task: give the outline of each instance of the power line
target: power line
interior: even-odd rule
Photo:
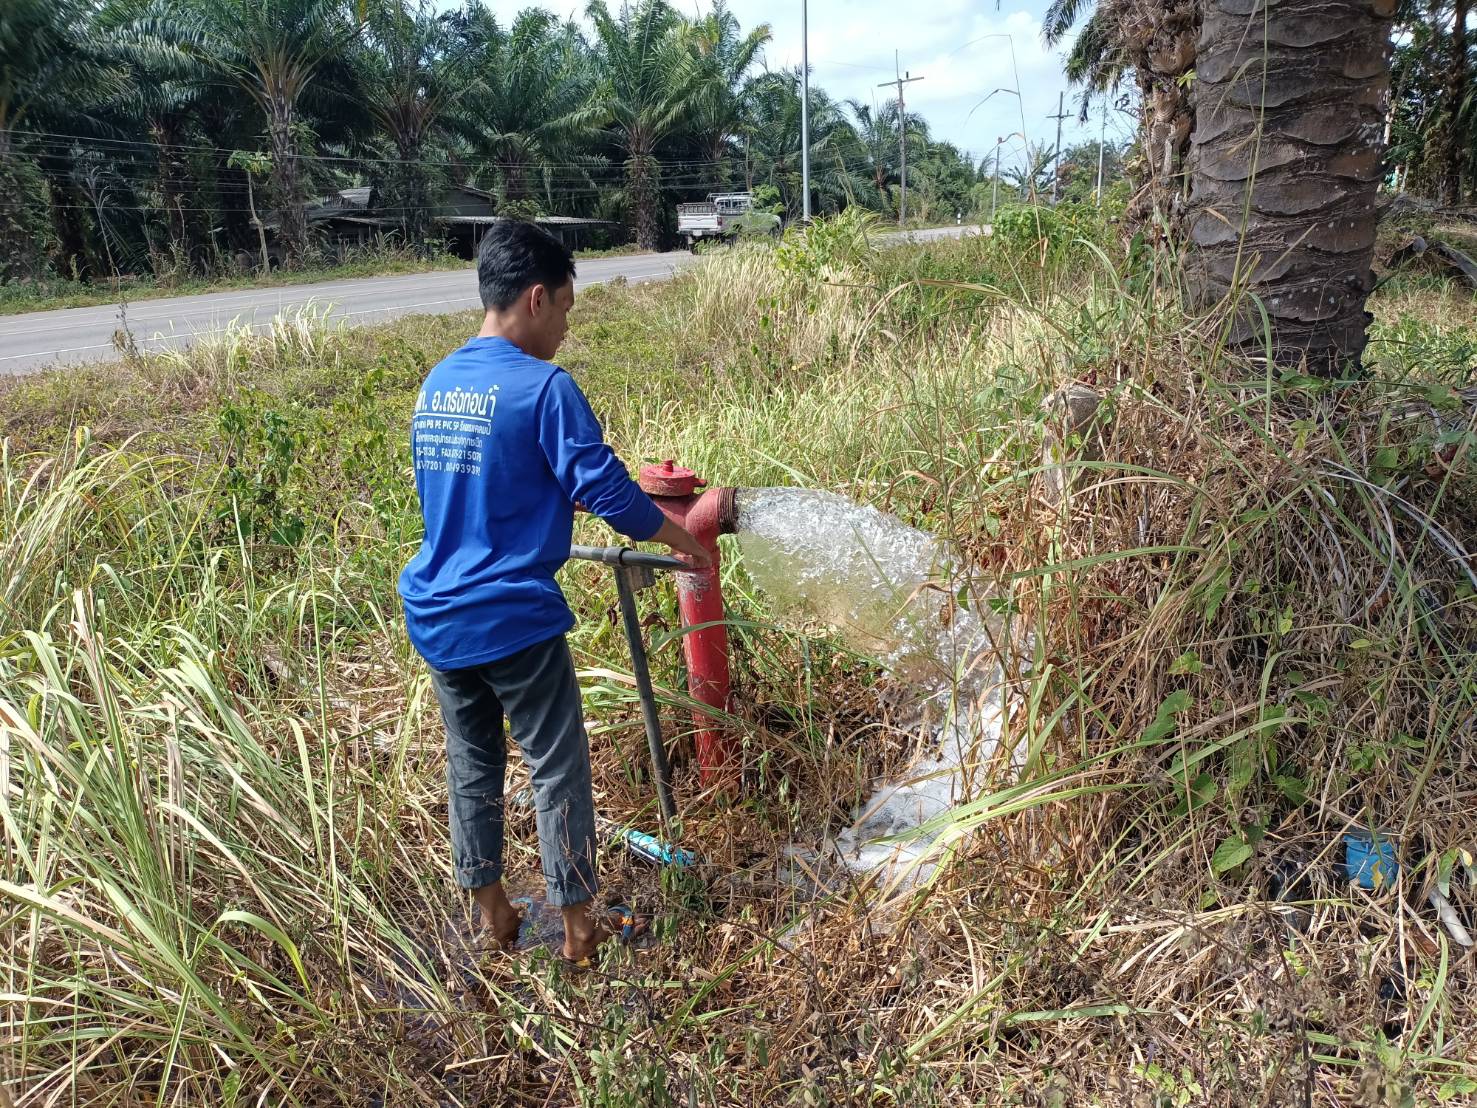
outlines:
[[[577,161],[510,161],[471,156],[456,161],[420,158],[408,163],[402,158],[356,155],[294,152],[289,155],[294,161],[342,164],[350,166],[379,165],[399,166],[409,164],[435,168],[462,169],[483,167],[508,170],[525,169],[533,173],[541,165],[559,169],[580,170],[622,169],[624,163],[613,158],[603,165],[587,167]],[[237,148],[178,143],[162,143],[148,139],[74,135],[55,132],[15,130],[12,135],[38,139],[55,149],[76,145],[104,147],[108,146],[135,147],[173,152],[228,155],[237,152]],[[683,158],[679,159],[653,159],[659,167],[717,167],[731,164],[734,159]],[[979,160],[986,152],[955,147],[963,160]],[[893,86],[896,81],[887,81],[882,86]],[[908,78],[914,82],[923,78]]]
[[[112,138],[100,136],[80,136],[51,132],[16,130],[13,135],[51,140],[51,145],[129,146],[183,153],[234,154],[237,148],[215,147],[190,144],[162,143],[153,140]],[[357,164],[403,165],[405,159],[367,155],[341,155],[293,152],[288,155],[292,160]],[[455,161],[441,161],[417,158],[413,164],[441,168],[466,168],[470,163],[506,169],[526,168],[536,163],[529,162],[488,160],[478,157]],[[676,166],[715,166],[727,163],[722,159],[675,159],[657,164]],[[560,162],[551,164],[566,168],[581,168],[580,162]]]
[[[564,191],[589,191],[603,182],[613,185],[626,180],[626,169],[618,162],[590,166],[567,162],[541,163],[533,162],[506,163],[469,160],[453,163],[425,160],[413,163],[393,162],[398,166],[413,164],[428,168],[451,164],[463,170],[520,169],[534,185]],[[696,187],[721,184],[712,169],[734,166],[734,160],[694,159],[654,160],[666,184],[673,187]],[[153,187],[159,180],[152,163],[136,160],[111,163],[109,168],[120,179],[137,187]],[[148,148],[166,148],[166,144],[151,143],[144,140],[111,140],[92,137],[56,135],[41,141],[68,150],[104,143],[127,143]],[[873,171],[872,155],[861,149],[848,156],[833,151],[825,160],[855,174]],[[202,186],[204,191],[224,194],[249,192],[245,183],[227,175]],[[326,162],[333,166],[362,169],[353,158],[343,155],[300,155],[305,163]],[[977,158],[971,151],[958,151],[958,156],[973,166]],[[363,159],[373,166],[388,159]],[[186,191],[203,191],[200,186]]]

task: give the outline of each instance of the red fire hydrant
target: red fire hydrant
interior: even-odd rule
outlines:
[[[641,468],[638,483],[668,517],[692,533],[708,552],[712,563],[702,570],[675,574],[682,626],[689,629],[683,637],[690,695],[717,713],[729,713],[731,706],[728,642],[720,580],[719,534],[732,534],[736,526],[735,489],[727,487],[696,493],[706,482],[693,471],[669,461]],[[720,780],[734,751],[710,713],[694,709],[695,745],[704,786]]]

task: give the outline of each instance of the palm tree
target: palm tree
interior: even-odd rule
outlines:
[[[659,147],[695,110],[702,72],[684,42],[681,19],[664,0],[639,0],[635,6],[623,6],[618,16],[612,16],[604,0],[591,0],[586,12],[594,27],[597,66],[600,77],[592,102],[610,123],[616,143],[625,152],[626,199],[634,210],[636,239],[642,249],[653,250],[660,248],[660,168],[655,156]]]
[[[746,128],[750,178],[778,188],[789,219],[798,218],[802,210],[801,135],[800,125],[801,103],[799,70],[768,71],[751,80],[746,91],[749,116]],[[814,211],[836,212],[858,201],[877,203],[866,152],[840,105],[814,84],[810,90],[811,186]]]
[[[406,241],[423,250],[429,241],[433,199],[431,174],[426,165],[427,145],[449,129],[458,100],[475,93],[476,83],[471,71],[476,54],[464,39],[455,35],[451,26],[424,0],[412,7],[403,0],[391,0],[369,17],[366,38],[353,56],[358,88],[372,118],[394,148],[396,160],[385,174],[380,205],[398,221]]]
[[[701,143],[718,187],[726,187],[730,178],[728,155],[730,143],[742,128],[744,109],[742,93],[745,80],[763,46],[771,40],[769,24],[761,24],[746,35],[742,34],[738,21],[722,0],[715,0],[713,11],[689,26],[690,43],[698,59],[701,75],[691,126]]]
[[[143,135],[153,147],[153,190],[137,198],[153,209],[162,211],[168,232],[168,242],[163,246],[155,242],[146,219],[141,225],[156,276],[182,268],[204,268],[209,254],[209,227],[198,207],[187,150],[208,100],[220,94],[213,69],[156,32],[170,24],[154,0],[114,0],[102,9],[99,26],[112,41],[119,59],[129,67],[131,96],[119,105],[118,125],[125,133]],[[210,139],[217,146],[225,141],[224,134],[210,133]]]
[[[300,102],[325,63],[342,53],[362,29],[368,0],[166,0],[173,25],[160,32],[237,82],[264,115],[272,164],[272,189],[279,212],[279,232],[289,260],[300,261],[308,248],[300,144]]]
[[[853,118],[853,129],[868,158],[874,190],[879,197],[887,195],[888,186],[895,175],[898,151],[895,103],[891,102],[880,110],[852,99],[845,102]]]
[[[1043,143],[1034,143],[1027,140],[1022,163],[1008,168],[1002,172],[1002,179],[1014,187],[1022,200],[1036,202],[1037,198],[1050,191],[1055,151]]]
[[[1194,246],[1190,283],[1198,303],[1213,303],[1241,288],[1255,295],[1273,325],[1271,355],[1279,364],[1306,360],[1311,372],[1335,375],[1358,361],[1366,341],[1366,299],[1374,284],[1370,268],[1379,213],[1377,193],[1383,174],[1384,109],[1389,86],[1390,32],[1394,5],[1387,0],[1328,0],[1312,14],[1306,6],[1269,4],[1247,16],[1243,0],[1206,0],[1193,101],[1197,124],[1190,161],[1191,189],[1186,226]],[[1259,309],[1238,304],[1228,337],[1232,345],[1255,351],[1264,343]]]
[[[534,7],[522,10],[506,33],[487,9],[476,3],[454,17],[460,35],[473,53],[477,87],[462,103],[462,133],[476,150],[494,162],[502,181],[504,200],[519,202],[530,197],[530,176],[540,176],[545,200],[550,200],[557,184],[585,175],[601,160],[585,152],[599,134],[600,113],[589,104],[594,81],[577,29]]]
[[[1065,73],[1071,83],[1084,85],[1090,92],[1104,93],[1118,84],[1129,66],[1122,39],[1117,35],[1111,4],[1094,10],[1094,0],[1051,0],[1042,18],[1042,39],[1047,46],[1056,46],[1065,40],[1071,29],[1086,18],[1065,62]],[[1088,103],[1084,99],[1084,112]]]
[[[1195,68],[1201,0],[1102,0],[1094,9],[1092,0],[1053,0],[1043,19],[1043,37],[1048,45],[1056,45],[1089,10],[1093,9],[1065,64],[1069,79],[1101,94],[1118,85],[1126,71],[1132,69],[1142,98],[1141,158],[1134,170],[1142,188],[1127,214],[1131,224],[1154,220],[1174,230],[1179,224],[1185,165],[1194,119],[1189,90]]]
[[[1477,146],[1470,95],[1453,100],[1451,90],[1456,60],[1445,23],[1444,7],[1438,2],[1428,4],[1423,0],[1403,0],[1396,18],[1397,42],[1391,76],[1393,91],[1388,127],[1390,138],[1389,160],[1395,166],[1401,191],[1409,190],[1440,197],[1444,179],[1459,178]],[[1466,80],[1467,66],[1464,58],[1459,83]],[[1449,161],[1455,157],[1458,163],[1454,175]]]
[[[45,267],[46,191],[31,153],[40,153],[31,132],[75,132],[94,129],[106,104],[122,96],[127,86],[127,71],[115,61],[108,44],[96,29],[94,6],[87,0],[6,0],[0,12],[0,280],[39,276]],[[60,151],[47,140],[39,148]]]
[[[1433,147],[1441,152],[1440,172],[1438,177],[1437,200],[1446,204],[1460,204],[1462,199],[1464,171],[1470,156],[1469,134],[1472,106],[1469,100],[1469,82],[1466,33],[1469,8],[1468,0],[1453,0],[1446,75],[1443,99],[1445,109],[1437,135],[1433,136]]]
[[[900,180],[899,163],[899,110],[896,100],[885,101],[880,108],[870,107],[854,99],[845,101],[852,117],[851,128],[865,156],[878,204],[886,207],[891,197],[891,185]],[[907,147],[910,182],[915,168],[927,156],[931,147],[928,124],[922,115],[908,111],[906,115]]]

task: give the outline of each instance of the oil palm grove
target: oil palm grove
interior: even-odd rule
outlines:
[[[799,72],[765,68],[769,26],[744,27],[723,2],[688,16],[663,0],[591,1],[579,21],[531,8],[505,23],[476,0],[457,7],[423,0],[7,0],[0,24],[0,280],[210,275],[264,256],[267,225],[277,249],[259,265],[304,266],[316,257],[308,206],[347,189],[368,190],[365,207],[402,247],[433,249],[435,200],[450,184],[483,190],[505,213],[587,217],[647,250],[670,245],[675,204],[742,187],[793,220],[802,209]],[[1381,191],[1393,187],[1458,204],[1471,192],[1474,130],[1465,0],[1400,6],[1393,0],[1262,3],[1250,0],[1054,0],[1042,21],[1045,41],[1064,47],[1066,76],[1082,91],[1084,112],[1094,96],[1116,96],[1139,112],[1140,128],[1126,161],[1133,184],[1123,223],[1184,256],[1187,291],[1197,305],[1233,296],[1229,340],[1332,373],[1358,361]],[[932,219],[981,210],[989,166],[932,137],[923,117],[833,97],[811,84],[811,208],[822,215],[856,204],[891,215],[899,197],[898,130],[904,130],[916,207]]]
[[[504,21],[477,0],[455,5],[421,0],[5,0],[0,18],[0,280],[59,277],[106,280],[121,272],[166,277],[226,270],[243,251],[256,255],[256,218],[270,226],[280,265],[311,262],[316,248],[306,211],[316,199],[354,188],[370,190],[372,214],[391,222],[401,244],[424,248],[435,233],[428,212],[448,184],[482,189],[509,211],[598,218],[651,250],[668,243],[673,205],[731,188],[760,188],[790,215],[798,215],[799,76],[763,67],[768,26],[743,27],[721,1],[690,17],[662,0],[617,4],[593,0],[577,22],[531,7]],[[812,86],[826,132],[817,138],[829,155],[812,182],[814,210],[825,214],[856,202],[888,213],[897,187],[896,142],[878,155],[858,135],[863,126]],[[930,142],[925,121],[913,119],[909,144],[953,159],[938,210],[964,208],[976,169],[951,147]]]

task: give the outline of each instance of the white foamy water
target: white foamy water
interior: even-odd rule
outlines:
[[[856,811],[854,824],[836,837],[835,844],[849,864],[860,870],[907,866],[928,851],[928,837],[909,833],[968,798],[970,783],[999,745],[999,698],[1001,670],[990,623],[967,605],[960,559],[947,545],[888,514],[830,492],[788,488],[740,489],[738,501],[738,537],[746,572],[782,613],[828,625],[855,649],[878,660],[902,685],[916,689],[915,716],[934,738],[900,777],[884,784]],[[932,868],[924,865],[910,871],[915,878]],[[905,842],[884,841],[906,835]]]

